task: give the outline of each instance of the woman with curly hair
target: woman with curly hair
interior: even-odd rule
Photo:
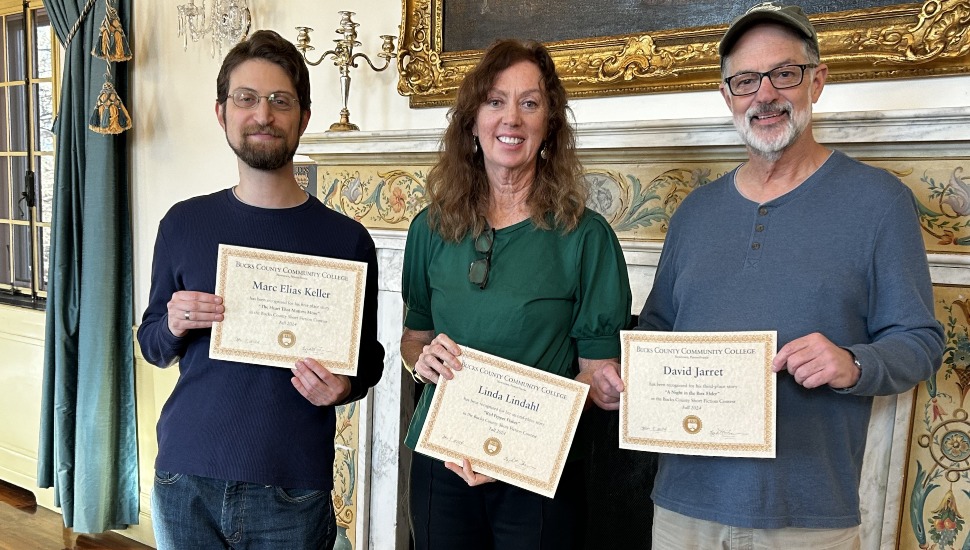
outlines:
[[[603,217],[585,207],[587,197],[564,89],[547,49],[534,41],[505,40],[494,43],[463,81],[444,136],[439,160],[428,176],[427,191],[430,205],[411,222],[405,253],[402,292],[407,309],[400,349],[405,366],[424,388],[405,442],[414,449],[439,378],[461,376],[460,350],[465,346],[566,377],[593,384],[593,374],[619,357],[619,332],[630,320],[631,298],[625,262],[616,236]],[[575,444],[554,498],[548,498],[474,472],[467,458],[461,464],[445,463],[415,452],[410,477],[410,514],[416,550],[555,549],[581,548],[585,499],[581,460],[584,454]],[[594,402],[599,394],[595,384],[590,393]]]

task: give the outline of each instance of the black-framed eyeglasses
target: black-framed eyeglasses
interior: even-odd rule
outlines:
[[[724,79],[731,94],[735,96],[746,96],[758,92],[762,84],[763,78],[767,76],[773,87],[780,90],[795,87],[803,82],[805,68],[815,68],[818,64],[793,64],[781,66],[766,72],[747,72],[739,73]]]
[[[494,228],[486,227],[486,229],[475,238],[474,244],[476,252],[485,256],[473,261],[469,264],[468,278],[471,284],[478,285],[480,289],[484,290],[487,284],[489,276],[495,233]]]
[[[299,106],[299,100],[290,94],[285,92],[276,92],[263,97],[253,90],[247,89],[239,89],[229,94],[235,106],[244,109],[255,109],[258,105],[261,99],[266,99],[270,107],[276,111],[288,111]]]

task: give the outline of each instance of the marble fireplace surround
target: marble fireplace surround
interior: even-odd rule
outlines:
[[[413,384],[400,367],[399,343],[404,308],[399,290],[407,222],[398,229],[372,228],[380,264],[380,314],[379,334],[387,352],[384,378],[369,396],[360,436],[357,541],[368,540],[367,548],[407,548],[406,484],[409,453],[401,450],[413,396]],[[970,159],[970,108],[950,108],[941,110],[854,112],[816,115],[814,125],[817,140],[859,159]],[[577,126],[577,143],[585,164],[716,161],[741,162],[746,154],[728,116],[723,118],[582,124]],[[898,396],[877,398],[873,407],[860,496],[863,504],[863,549],[895,549],[902,502],[913,397],[912,392]],[[431,166],[435,160],[442,129],[306,134],[297,153],[310,157],[321,172],[332,166],[386,167],[405,166]],[[630,272],[635,311],[639,310],[651,286],[662,243],[654,241],[624,240],[620,237]],[[934,284],[970,285],[970,254],[928,254]]]

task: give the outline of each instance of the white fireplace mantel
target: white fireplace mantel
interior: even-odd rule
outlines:
[[[910,153],[917,153],[950,156],[965,156],[970,154],[970,107],[927,110],[865,111],[816,114],[813,119],[814,134],[819,142],[850,151],[884,153],[887,149],[905,149]],[[671,150],[702,148],[710,151],[704,156],[730,152],[732,158],[743,153],[742,144],[729,117],[576,124],[577,146],[585,157],[604,151],[636,150],[641,153],[649,150],[652,156]],[[386,163],[390,157],[435,155],[439,149],[442,128],[408,130],[344,132],[328,132],[303,136],[298,153],[312,158],[319,163],[345,162],[349,157]],[[924,148],[914,152],[910,147],[917,144]]]

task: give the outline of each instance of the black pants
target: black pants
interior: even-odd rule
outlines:
[[[411,468],[410,483],[410,518],[415,550],[567,550],[584,548],[586,504],[582,463],[568,463],[565,467],[555,498],[551,499],[499,481],[471,488],[457,475],[445,468],[442,462],[414,452]]]

